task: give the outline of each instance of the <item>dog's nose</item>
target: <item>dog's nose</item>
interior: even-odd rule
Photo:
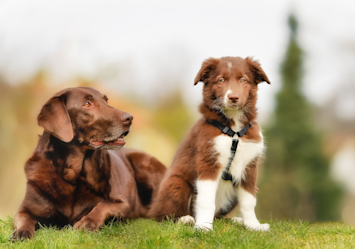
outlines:
[[[240,97],[236,94],[229,94],[228,97],[231,102],[237,102],[239,98]]]
[[[131,114],[127,113],[124,114],[120,117],[122,118],[120,118],[123,124],[129,126],[127,125],[131,125],[133,118],[133,116]]]

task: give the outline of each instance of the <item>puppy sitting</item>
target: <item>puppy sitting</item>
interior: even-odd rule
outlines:
[[[66,89],[54,95],[43,107],[38,117],[38,124],[44,128],[44,133],[39,139],[37,147],[25,166],[25,171],[27,179],[27,187],[25,197],[19,209],[14,218],[15,231],[11,238],[15,240],[21,240],[33,237],[35,229],[39,223],[46,225],[64,226],[70,224],[77,228],[97,231],[109,217],[130,218],[146,217],[152,198],[156,193],[166,171],[166,167],[154,158],[142,152],[126,149],[121,149],[125,144],[124,138],[129,132],[133,116],[108,105],[106,96],[94,89],[85,87]]]
[[[265,231],[269,229],[269,224],[260,224],[255,215],[257,170],[259,161],[263,153],[264,145],[260,125],[255,121],[256,114],[257,84],[264,81],[270,84],[269,80],[258,62],[249,58],[243,59],[239,57],[224,57],[219,59],[210,58],[204,62],[195,79],[195,85],[200,81],[204,82],[203,95],[203,101],[199,108],[203,117],[197,122],[180,146],[170,167],[161,185],[156,199],[153,204],[148,216],[161,218],[168,216],[174,216],[184,223],[195,223],[196,228],[208,230],[212,230],[213,218],[230,213],[238,204],[243,218],[233,217],[234,221],[244,224],[248,229]]]

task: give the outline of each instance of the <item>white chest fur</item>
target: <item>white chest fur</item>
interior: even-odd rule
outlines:
[[[248,164],[253,160],[258,157],[262,155],[264,147],[263,138],[260,132],[261,140],[257,142],[244,139],[239,139],[237,150],[229,171],[238,184],[245,176],[245,170]],[[229,181],[223,181],[219,175],[218,182],[219,180],[216,196],[216,211],[222,209],[226,209],[236,195],[235,189],[233,188],[233,184]],[[226,167],[231,153],[230,149],[232,144],[232,138],[225,134],[221,134],[214,139],[214,148],[218,154],[218,161],[221,165],[223,170]],[[234,139],[238,139],[237,135],[235,135]]]

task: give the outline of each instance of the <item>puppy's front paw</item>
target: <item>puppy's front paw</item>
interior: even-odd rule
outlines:
[[[254,223],[248,224],[249,223],[244,223],[244,226],[248,229],[252,231],[269,231],[270,227],[270,225],[266,223],[262,224],[261,225],[258,221],[258,223]]]
[[[81,229],[87,231],[87,230],[92,231],[98,231],[103,224],[103,222],[93,219],[87,216],[84,216],[81,220],[75,223],[73,227],[75,229]]]
[[[194,228],[198,230],[199,230],[207,232],[209,231],[213,231],[213,224],[211,223],[196,223]]]
[[[194,217],[193,217],[189,215],[185,215],[185,216],[180,217],[178,221],[178,223],[187,224],[195,224],[195,220]]]

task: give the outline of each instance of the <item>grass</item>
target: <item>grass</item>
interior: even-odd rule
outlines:
[[[142,219],[134,220],[129,220],[125,222],[112,222],[104,226],[98,233],[77,231],[69,227],[59,230],[52,227],[48,228],[44,227],[36,231],[34,239],[21,242],[9,242],[8,239],[12,232],[12,218],[5,220],[0,220],[0,248],[355,248],[355,227],[339,223],[329,223],[311,224],[301,221],[272,221],[270,224],[272,229],[268,232],[252,232],[245,229],[242,226],[234,224],[229,220],[216,220],[214,223],[214,232],[202,232],[194,230],[193,227],[175,223],[171,221],[167,221],[159,223],[152,220],[146,220]]]

